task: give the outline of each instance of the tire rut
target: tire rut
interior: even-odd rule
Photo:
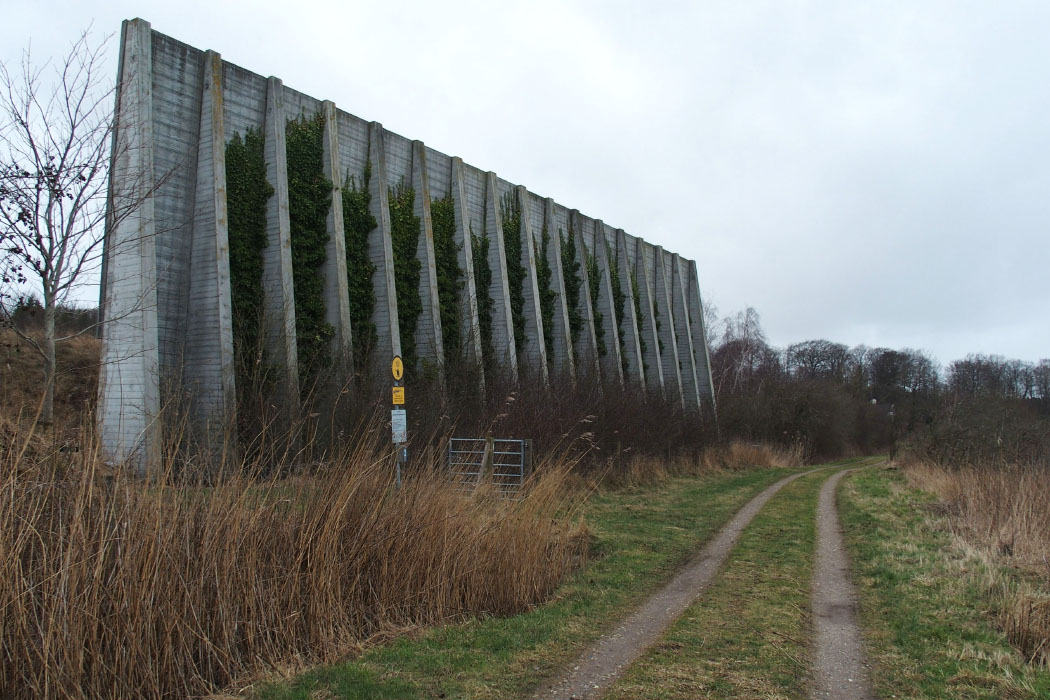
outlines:
[[[538,699],[581,700],[597,697],[615,681],[633,661],[658,640],[669,626],[711,583],[741,533],[771,497],[792,481],[825,468],[821,467],[787,477],[776,482],[748,501],[686,567],[668,584],[652,596],[612,631],[595,642],[576,662],[569,673],[545,685],[533,696]]]
[[[817,511],[817,544],[811,600],[814,624],[813,689],[810,696],[814,700],[833,698],[837,700],[875,700],[870,684],[870,665],[864,652],[862,636],[857,620],[857,596],[851,580],[849,563],[837,510],[836,495],[840,479],[854,469],[834,473],[821,488]]]

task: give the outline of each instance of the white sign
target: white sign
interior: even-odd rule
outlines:
[[[405,409],[394,409],[391,411],[392,441],[395,443],[403,443],[407,442],[407,415]]]

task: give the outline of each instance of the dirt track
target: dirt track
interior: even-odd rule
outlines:
[[[535,697],[580,700],[597,697],[617,679],[626,668],[660,637],[665,630],[713,580],[740,534],[771,497],[789,483],[816,470],[812,470],[785,478],[768,487],[743,506],[704,549],[672,581],[646,601],[639,609],[608,634],[600,639],[579,658],[568,674],[542,687]]]
[[[790,482],[819,470],[815,469],[785,478],[768,487],[743,506],[704,549],[666,586],[651,597],[629,617],[588,649],[565,675],[543,686],[534,697],[563,700],[582,700],[599,697],[638,657],[657,641],[668,627],[712,582],[741,533],[771,497]],[[833,474],[822,487],[817,510],[817,546],[812,595],[815,639],[814,644],[812,699],[873,700],[860,631],[856,621],[856,598],[850,578],[849,567],[837,514],[835,495],[838,483],[847,470]]]
[[[850,576],[849,563],[844,544],[836,506],[836,491],[839,481],[848,471],[832,475],[821,489],[817,512],[817,544],[812,596],[815,636],[814,659],[814,686],[812,694],[813,699],[833,698],[837,700],[873,700],[875,696],[870,689],[868,665],[864,655],[860,630],[857,624],[856,597]]]

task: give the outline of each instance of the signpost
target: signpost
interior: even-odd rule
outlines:
[[[391,415],[392,441],[397,448],[396,483],[400,488],[402,466],[407,460],[407,416],[405,408],[405,389],[401,382],[404,372],[403,362],[401,356],[395,356],[392,362],[391,369],[394,382],[392,389],[392,406]]]

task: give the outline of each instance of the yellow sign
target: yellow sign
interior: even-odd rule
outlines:
[[[403,363],[400,356],[394,356],[392,363],[392,373],[394,380],[399,381],[402,379],[404,371]]]
[[[397,405],[405,405],[405,388],[396,386],[392,388],[392,404]]]

